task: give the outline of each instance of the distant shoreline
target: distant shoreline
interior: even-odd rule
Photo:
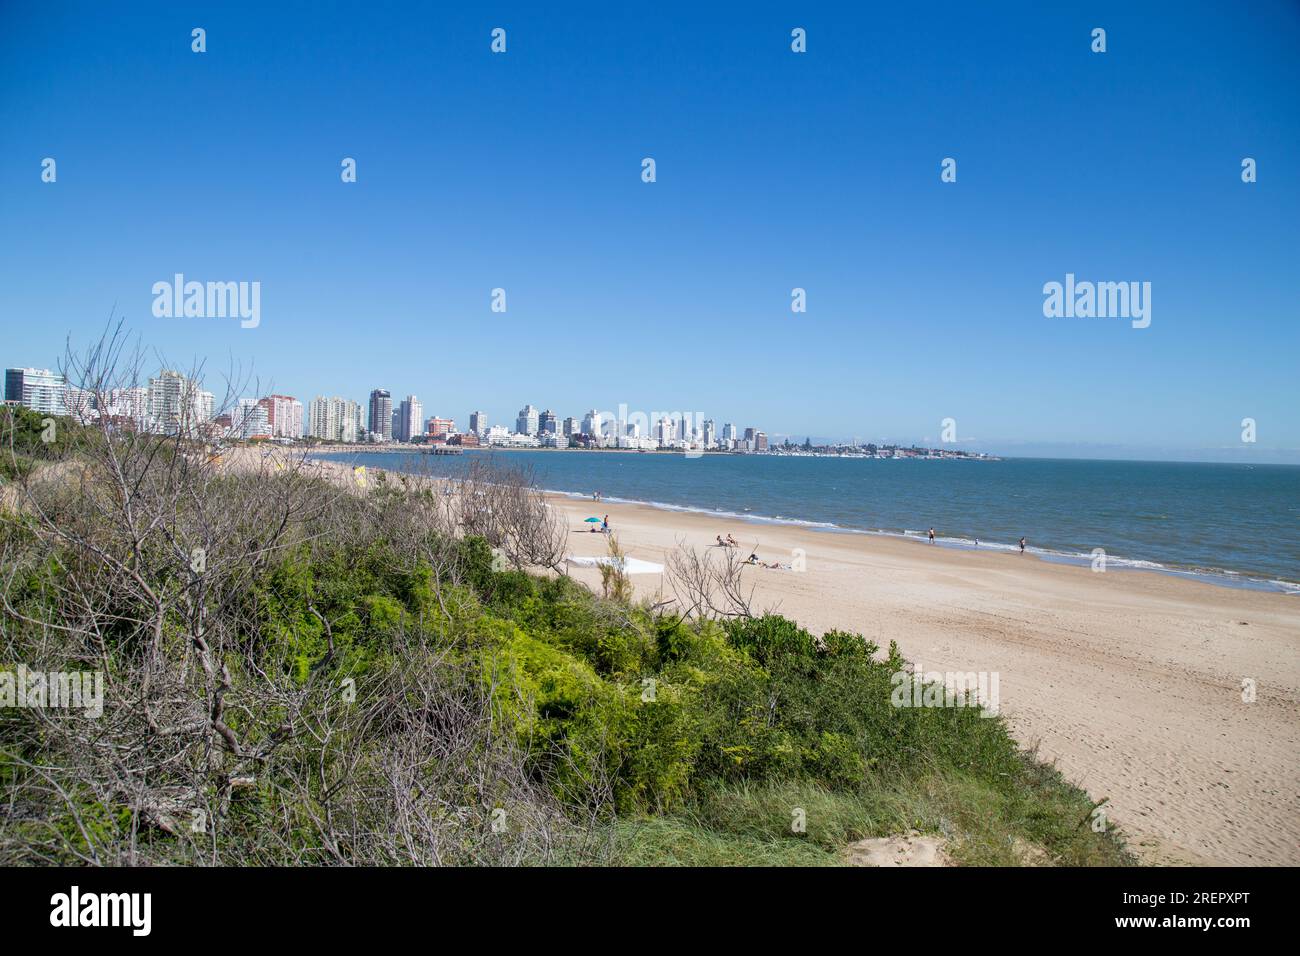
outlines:
[[[755,457],[848,459],[999,462],[1004,459],[999,456],[964,453],[952,453],[945,456],[915,455],[888,456],[848,453],[844,454],[773,450],[748,452],[712,449],[689,455],[680,449],[645,449],[573,447],[559,448],[494,445],[469,446],[385,443],[381,444],[358,443],[325,445],[285,445],[267,443],[272,446],[295,452],[340,454],[345,453],[410,454],[431,453],[436,448],[446,448],[461,452],[563,452],[674,456],[695,458],[704,457]]]

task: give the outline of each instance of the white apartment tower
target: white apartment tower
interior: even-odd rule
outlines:
[[[340,397],[328,398],[317,396],[310,404],[309,420],[310,436],[329,442],[352,443],[360,441],[363,436],[362,411],[360,404]]]
[[[55,415],[62,415],[66,412],[64,375],[46,369],[24,368],[11,368],[6,370],[4,400],[18,403],[35,411]]]
[[[193,434],[213,417],[214,395],[199,388],[198,383],[172,370],[164,370],[157,376],[149,380],[147,404],[147,412],[151,430],[165,434]]]
[[[517,433],[532,436],[537,434],[539,429],[539,411],[533,406],[529,404],[520,410],[517,417],[516,428]]]
[[[409,395],[400,403],[397,419],[397,430],[393,437],[398,441],[409,442],[421,434],[423,419],[423,408],[422,404],[415,395]]]

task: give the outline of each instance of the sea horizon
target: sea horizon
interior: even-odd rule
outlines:
[[[577,453],[633,455],[651,455],[687,457],[681,448],[636,449],[632,448],[591,448],[570,445],[566,448],[499,446],[464,446],[422,445],[398,442],[378,444],[357,441],[349,443],[325,443],[305,447],[312,454],[342,454],[360,451],[383,453],[426,454],[434,448],[450,448],[457,453]],[[1165,458],[1050,455],[1022,455],[962,448],[966,455],[943,460],[968,461],[1013,461],[1106,462],[1144,464],[1177,465],[1267,466],[1300,470],[1300,463],[1274,460],[1238,461],[1192,458]],[[711,449],[694,456],[749,458],[778,457],[865,458],[873,456],[864,455],[806,452],[801,449],[793,449],[788,453],[775,448],[764,452],[752,452]],[[847,449],[853,447],[846,442],[843,447]],[[898,445],[896,447],[926,447]]]

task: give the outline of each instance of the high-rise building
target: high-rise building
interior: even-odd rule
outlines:
[[[339,428],[340,434],[339,440],[345,443],[354,443],[361,442],[365,439],[364,410],[360,403],[349,400],[340,400],[342,404],[339,418],[340,424]]]
[[[567,438],[572,438],[576,435],[581,433],[582,429],[581,422],[576,418],[571,416],[564,419],[562,429],[563,435]]]
[[[232,436],[240,439],[265,438],[272,436],[267,409],[261,400],[241,399],[230,412],[230,432]]]
[[[164,370],[157,376],[149,380],[147,403],[147,414],[150,430],[165,434],[193,434],[210,421],[214,411],[214,397],[212,393],[202,390],[196,382],[172,370]]]
[[[307,434],[311,437],[327,441],[337,440],[336,436],[338,428],[337,420],[333,419],[331,414],[333,406],[331,401],[323,396],[316,396],[310,403],[308,407]]]
[[[738,439],[737,427],[731,423],[725,423],[723,427],[722,437],[724,442],[729,443]]]
[[[711,448],[716,444],[715,422],[711,419],[706,419],[703,424],[702,431],[702,439],[703,443],[706,448]]]
[[[179,425],[182,415],[182,397],[185,391],[187,380],[177,372],[164,371],[158,376],[150,379],[148,385],[148,415],[151,429],[166,432],[174,431]]]
[[[538,429],[541,434],[555,434],[559,432],[557,416],[552,410],[548,409],[540,414]]]
[[[212,392],[200,389],[195,389],[193,402],[195,426],[200,427],[210,422],[215,414],[215,397]]]
[[[673,436],[673,424],[670,418],[665,416],[660,418],[655,428],[655,434],[652,436],[660,447],[664,447],[668,446]]]
[[[539,419],[538,409],[529,404],[518,412],[516,427],[516,433],[533,436],[538,433]]]
[[[393,437],[392,421],[393,417],[393,407],[391,393],[385,389],[375,389],[370,393],[369,406],[369,429],[377,441],[391,441]]]
[[[65,415],[66,409],[64,376],[47,369],[23,368],[11,368],[6,370],[5,381],[5,400],[18,403],[35,411],[55,415]]]
[[[764,451],[768,450],[768,439],[765,433],[761,431],[756,431],[753,438],[755,451]]]
[[[360,441],[363,436],[362,409],[359,403],[338,397],[328,399],[323,396],[319,396],[311,401],[309,419],[309,434],[313,437],[330,442],[353,443]]]
[[[602,433],[602,414],[598,411],[592,408],[584,417],[582,427],[582,432],[592,437],[599,438]]]
[[[755,428],[751,427],[747,427],[744,432],[744,440],[751,443],[755,441],[757,432]]]
[[[107,418],[110,424],[142,431],[149,429],[149,407],[148,388],[141,386],[111,389],[104,397],[104,407],[98,409],[99,414]]]
[[[488,428],[488,422],[486,413],[482,411],[475,411],[470,414],[469,423],[469,431],[480,436],[484,435]]]
[[[397,424],[393,437],[398,441],[409,442],[421,434],[421,427],[423,420],[423,408],[422,404],[415,395],[408,395],[401,403],[397,416]]]
[[[97,396],[92,390],[84,389],[69,384],[64,386],[63,393],[65,413],[80,423],[85,424],[94,420],[98,415],[96,404]]]
[[[291,396],[273,394],[258,401],[266,411],[268,425],[271,437],[295,439],[303,438],[303,404]]]

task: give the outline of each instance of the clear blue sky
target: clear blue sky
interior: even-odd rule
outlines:
[[[65,5],[6,2],[0,8],[0,365],[53,365],[67,336],[85,343],[113,311],[174,363],[253,366],[262,383],[303,398],[387,388],[463,425],[475,407],[504,423],[526,402],[576,416],[591,407],[694,411],[780,435],[939,441],[941,419],[954,417],[962,444],[1011,453],[1300,461],[1300,4],[1258,3],[768,4],[488,4],[475,11],[370,3]],[[154,319],[151,286],[179,271],[189,279],[261,281],[262,325],[244,330],[232,319]],[[1152,282],[1152,326],[1138,331],[1121,319],[1045,319],[1042,286],[1070,272],[1082,279]],[[1258,421],[1258,445],[1241,446],[1242,418]],[[807,28],[808,53],[790,52],[790,29]],[[791,314],[790,289],[807,289],[808,313]],[[508,313],[489,311],[491,288],[507,289]],[[358,183],[340,182],[342,157],[358,160]],[[940,183],[942,158],[958,159],[958,182]],[[508,53],[492,55],[489,32],[507,29]],[[1107,29],[1107,53],[1090,52],[1092,27]],[[1258,183],[1240,182],[1245,156],[1258,160]],[[207,53],[190,52],[194,26],[207,29]],[[658,182],[640,181],[644,156],[656,158]],[[40,182],[45,156],[57,159],[57,183]]]

